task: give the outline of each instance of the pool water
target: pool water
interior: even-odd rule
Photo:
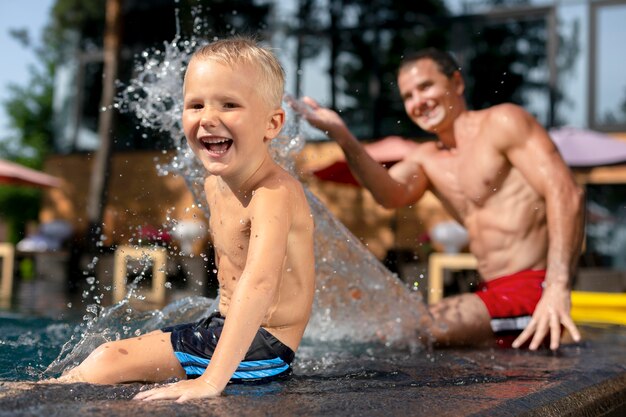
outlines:
[[[69,340],[78,323],[73,323],[42,317],[31,317],[18,313],[0,312],[0,371],[0,380],[6,380],[10,381],[25,380],[36,381],[47,367],[59,354],[63,345]]]
[[[98,345],[106,340],[131,337],[176,322],[193,321],[215,306],[215,300],[190,297],[163,309],[144,312],[134,311],[123,304],[116,307],[104,309],[101,316],[96,319],[87,316],[57,319],[11,312],[0,312],[0,381],[34,381],[57,376],[65,369],[81,361]],[[368,368],[367,364],[391,363],[405,360],[412,353],[405,349],[394,349],[382,344],[339,341],[321,343],[313,338],[304,338],[293,366],[295,374],[315,374],[322,375],[329,371],[331,377],[338,373],[363,378],[376,370]],[[184,304],[185,308],[179,309]]]

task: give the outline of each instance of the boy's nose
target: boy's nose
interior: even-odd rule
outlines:
[[[216,112],[210,110],[206,110],[208,111],[203,112],[200,122],[202,126],[215,126],[217,123],[217,117]]]

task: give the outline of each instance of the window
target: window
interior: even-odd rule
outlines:
[[[626,184],[588,184],[586,188],[587,205],[586,222],[586,248],[583,260],[586,266],[597,267],[604,267],[621,270],[626,270],[626,207],[623,202],[626,194]]]
[[[626,54],[624,54],[624,43],[626,39],[626,0],[609,0],[591,3],[590,24],[590,51],[589,55],[590,71],[589,89],[590,93],[589,124],[594,129],[606,131],[621,131],[626,130],[626,75],[623,69],[626,65]]]

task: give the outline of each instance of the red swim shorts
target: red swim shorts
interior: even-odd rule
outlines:
[[[525,270],[516,273],[491,280],[480,284],[475,294],[483,301],[491,318],[491,326],[496,336],[496,343],[503,347],[509,346],[515,338],[529,323],[536,306],[541,297],[543,289],[543,283],[546,274],[546,270]]]
[[[543,283],[546,274],[546,270],[526,270],[498,278],[485,282],[481,282],[476,293],[486,306],[489,312],[491,318],[519,317],[533,314],[536,305],[541,297],[543,289]]]

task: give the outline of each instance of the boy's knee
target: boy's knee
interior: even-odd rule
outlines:
[[[121,356],[124,356],[128,354],[128,351],[119,346],[117,342],[106,342],[99,346],[94,350],[90,356],[99,363],[102,364],[111,363],[115,364],[119,360]]]

